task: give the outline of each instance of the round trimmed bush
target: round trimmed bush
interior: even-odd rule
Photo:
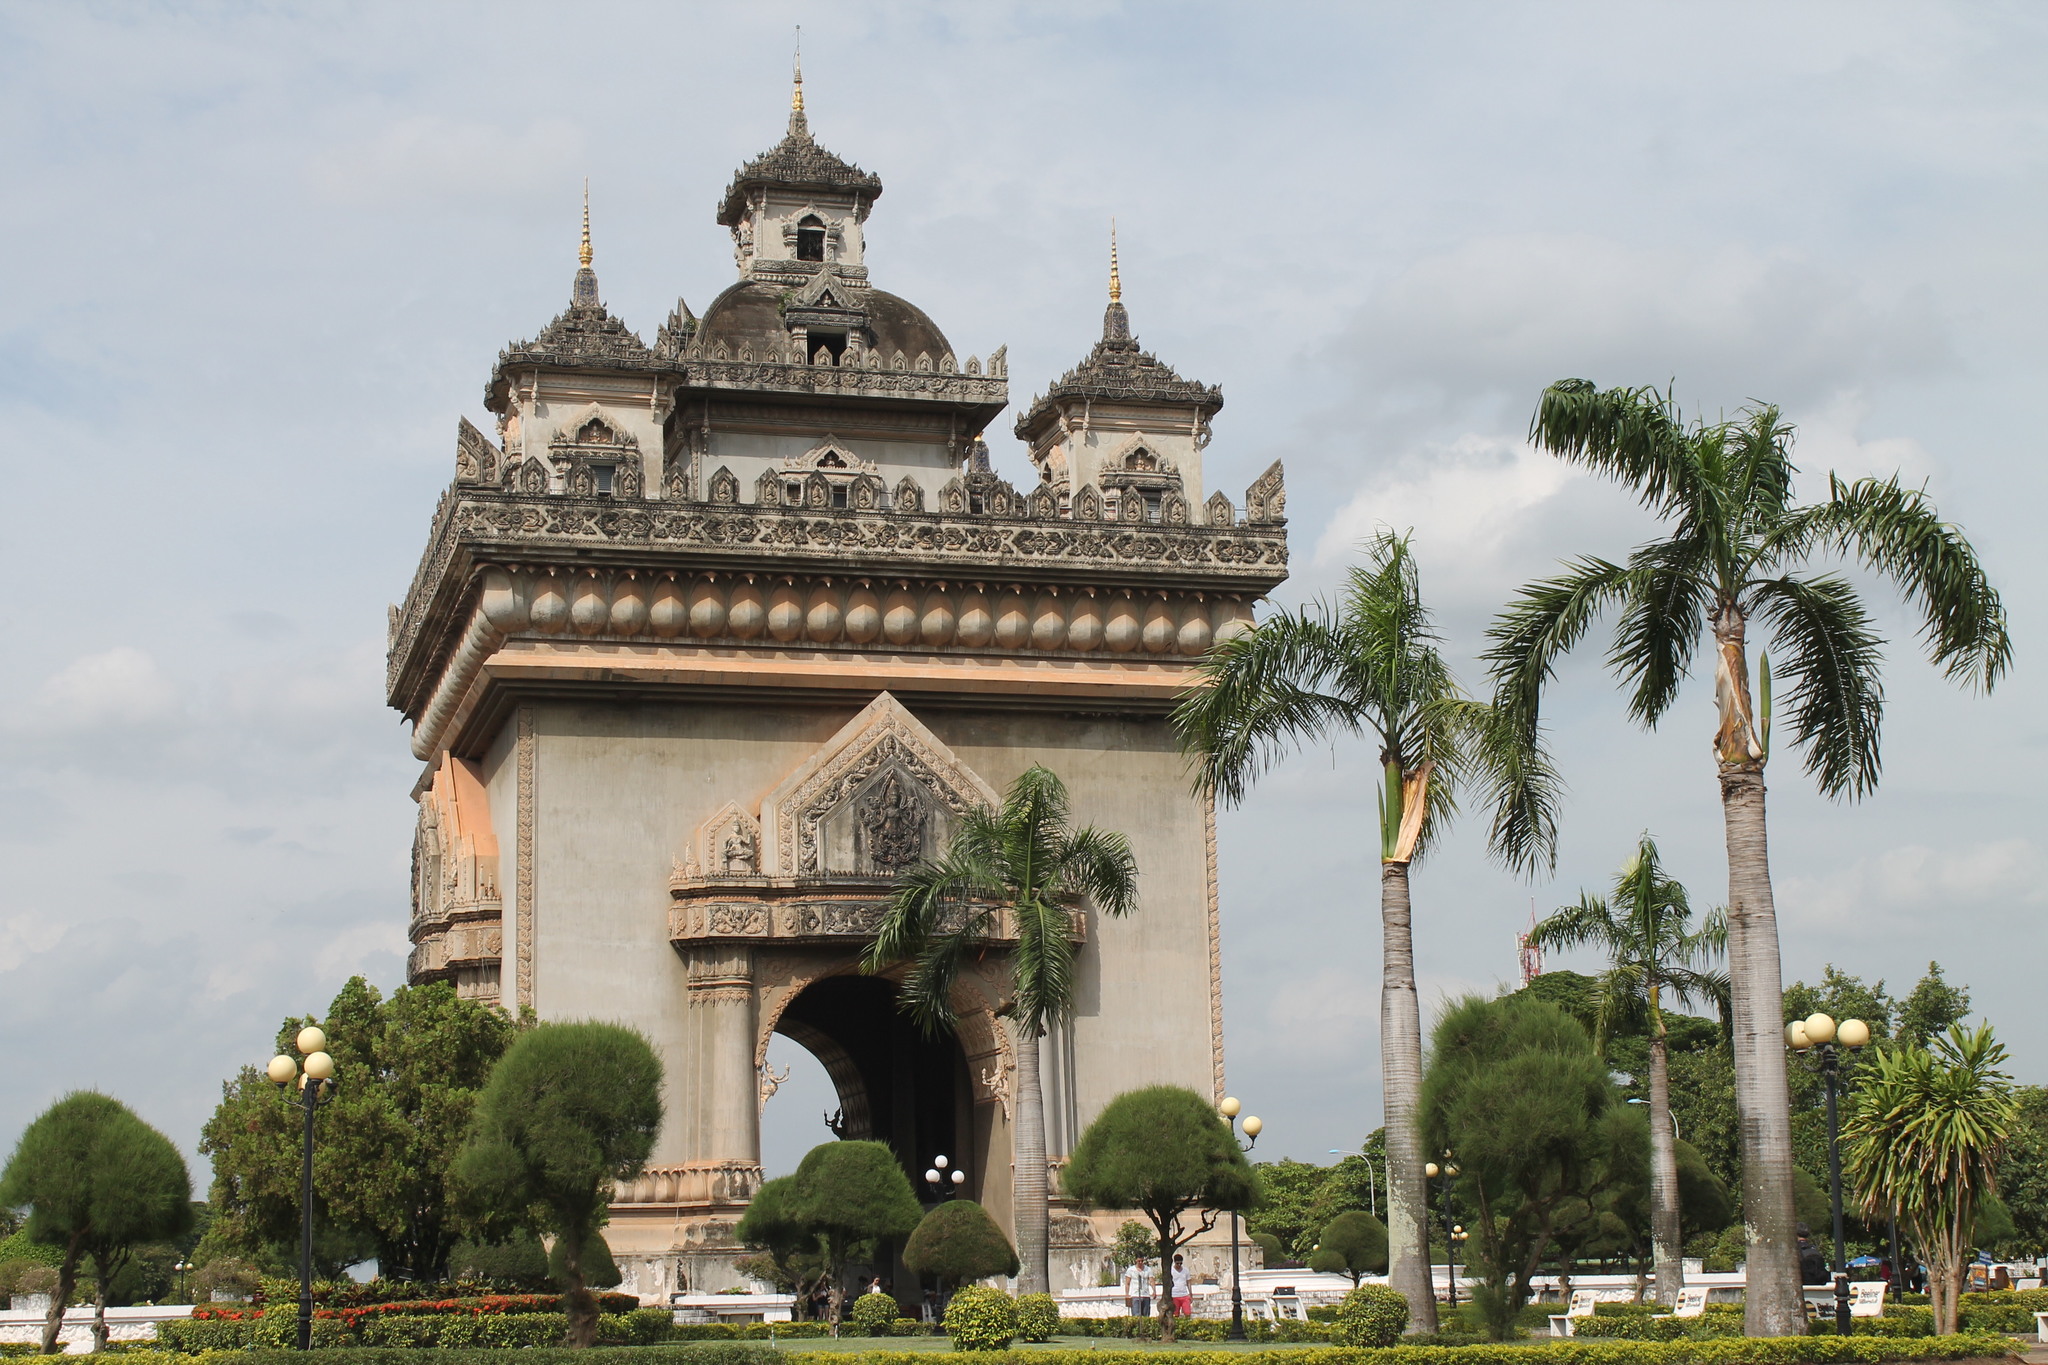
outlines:
[[[976,1284],[965,1286],[955,1293],[945,1312],[943,1326],[956,1351],[1006,1350],[1017,1335],[1018,1317],[1016,1302],[1006,1292],[989,1286]]]
[[[856,1334],[870,1337],[891,1335],[892,1325],[901,1310],[893,1296],[879,1292],[869,1292],[860,1296],[853,1304],[850,1317]]]
[[[1408,1305],[1401,1294],[1384,1285],[1365,1285],[1351,1291],[1340,1303],[1335,1321],[1331,1327],[1331,1339],[1337,1345],[1355,1347],[1384,1347],[1393,1345],[1405,1330],[1409,1316]]]
[[[1049,1293],[1035,1293],[1021,1296],[1016,1300],[1017,1332],[1027,1341],[1040,1343],[1045,1342],[1059,1328],[1059,1312],[1056,1302]]]

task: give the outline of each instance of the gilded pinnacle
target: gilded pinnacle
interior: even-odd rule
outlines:
[[[584,196],[582,222],[582,232],[579,253],[580,268],[587,269],[591,266],[593,258],[590,229],[589,194],[587,177],[584,186]]]
[[[1118,261],[1115,219],[1113,217],[1109,287],[1109,298],[1112,303],[1120,303],[1121,289]]]
[[[794,82],[791,108],[793,112],[802,112],[804,108],[803,87],[801,68],[800,26],[798,26],[794,64]]]

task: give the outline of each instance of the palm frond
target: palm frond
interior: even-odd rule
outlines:
[[[1805,579],[1788,576],[1751,585],[1749,595],[1756,611],[1771,627],[1778,652],[1777,678],[1792,684],[1780,693],[1789,697],[1791,730],[1805,752],[1805,767],[1826,795],[1860,798],[1876,786],[1881,765],[1880,738],[1883,705],[1881,637],[1877,635],[1851,583],[1838,575]]]
[[[1587,945],[1611,948],[1622,940],[1607,902],[1602,898],[1583,893],[1577,903],[1561,907],[1537,923],[1528,934],[1530,944],[1546,950],[1565,951]]]
[[[1816,509],[1815,530],[1835,547],[1892,580],[1922,616],[1921,636],[1933,661],[1951,677],[1988,692],[2011,665],[2011,648],[2006,611],[1975,550],[1959,528],[1942,521],[1924,490],[1901,487],[1896,476],[1885,481],[1869,477],[1848,483],[1831,474],[1829,500]]]
[[[1631,555],[1621,597],[1622,605],[1607,663],[1632,690],[1628,708],[1631,719],[1652,728],[1675,701],[1711,612],[1714,593],[1708,547],[1700,536],[1680,537],[1644,546]]]
[[[1732,522],[1747,529],[1764,529],[1781,522],[1793,494],[1797,468],[1789,455],[1795,427],[1784,420],[1777,405],[1762,404],[1745,408],[1740,420],[1721,425],[1720,431]]]
[[[1228,805],[1240,802],[1256,778],[1305,743],[1337,734],[1360,734],[1368,720],[1351,698],[1337,694],[1347,669],[1337,626],[1328,607],[1320,604],[1297,613],[1279,613],[1212,648],[1197,667],[1195,679],[1183,693],[1171,720],[1183,750],[1194,759],[1197,791],[1214,790]]]
[[[1539,728],[1518,723],[1514,717],[1491,705],[1465,701],[1461,707],[1466,722],[1455,777],[1459,784],[1471,783],[1484,787],[1493,815],[1488,837],[1490,854],[1512,870],[1526,876],[1553,869],[1565,786]]]
[[[1088,898],[1101,913],[1120,919],[1136,909],[1138,897],[1138,874],[1136,861],[1125,835],[1089,827],[1073,832],[1057,855],[1058,886],[1064,893]]]
[[[1073,1000],[1075,951],[1067,912],[1056,903],[1040,895],[1021,898],[1011,907],[1017,930],[1017,946],[1013,952],[1013,971],[1016,993],[1016,1016],[1025,1027],[1026,1036],[1036,1037],[1049,1023],[1065,1015]]]
[[[1566,573],[1526,585],[1487,631],[1492,645],[1483,656],[1495,685],[1494,704],[1532,731],[1536,725],[1542,688],[1554,675],[1556,660],[1575,646],[1602,609],[1625,598],[1630,572],[1622,566],[1588,555],[1565,563]]]
[[[1559,458],[1609,476],[1636,490],[1643,505],[1661,515],[1681,511],[1696,502],[1701,484],[1697,459],[1671,396],[1649,387],[1600,390],[1587,379],[1564,379],[1545,388],[1530,426],[1529,440]]]

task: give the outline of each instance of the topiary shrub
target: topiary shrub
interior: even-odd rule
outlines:
[[[1049,1293],[1035,1293],[1020,1296],[1016,1301],[1017,1331],[1027,1341],[1037,1343],[1046,1342],[1059,1326],[1058,1305]]]
[[[892,1325],[899,1313],[899,1306],[893,1296],[878,1292],[871,1292],[861,1295],[852,1306],[850,1316],[854,1334],[871,1337],[891,1335]]]
[[[217,1293],[224,1299],[253,1299],[264,1283],[260,1271],[245,1261],[230,1257],[221,1257],[207,1262],[191,1277],[191,1291],[197,1303],[213,1302]]]
[[[1018,1318],[1015,1301],[1002,1290],[979,1284],[965,1286],[954,1294],[945,1312],[943,1326],[956,1351],[1005,1350],[1017,1336]]]
[[[1351,1291],[1340,1304],[1336,1320],[1331,1327],[1331,1338],[1337,1345],[1355,1347],[1384,1347],[1393,1345],[1401,1336],[1408,1323],[1408,1305],[1401,1294],[1384,1285],[1365,1285]]]

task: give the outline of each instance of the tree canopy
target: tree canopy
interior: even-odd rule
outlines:
[[[923,1212],[894,1152],[884,1143],[853,1140],[821,1144],[807,1153],[793,1176],[772,1195],[770,1207],[751,1230],[743,1219],[741,1236],[758,1245],[793,1244],[793,1239],[809,1234],[820,1250],[823,1274],[830,1288],[832,1321],[843,1318],[845,1268],[856,1255],[884,1239],[910,1236],[919,1224]]]
[[[919,1275],[957,1284],[993,1276],[1017,1274],[1018,1256],[1001,1229],[978,1202],[954,1199],[940,1203],[924,1216],[910,1236],[902,1253],[904,1264]]]
[[[315,1251],[327,1274],[374,1254],[383,1273],[445,1279],[450,1251],[463,1239],[490,1241],[509,1233],[511,1223],[496,1210],[467,1208],[454,1196],[453,1169],[490,1069],[510,1045],[517,1027],[501,1010],[459,997],[445,981],[400,988],[386,998],[358,976],[340,990],[323,1019],[287,1019],[278,1030],[278,1050],[285,1051],[302,1026],[321,1023],[343,1082],[322,1109],[315,1151],[316,1216],[322,1235]],[[200,1150],[213,1160],[212,1202],[221,1220],[210,1244],[289,1265],[299,1233],[301,1118],[253,1065],[223,1086],[223,1100],[202,1131]]]
[[[1174,1086],[1154,1086],[1124,1093],[1111,1101],[1082,1135],[1061,1177],[1062,1192],[1084,1206],[1135,1210],[1147,1216],[1158,1239],[1162,1266],[1170,1266],[1173,1254],[1191,1238],[1214,1227],[1218,1212],[1253,1208],[1260,1198],[1257,1178],[1231,1129],[1206,1099],[1191,1090]],[[1162,1320],[1162,1337],[1172,1340],[1171,1311]],[[1183,1221],[1190,1212],[1200,1215],[1192,1228]]]
[[[90,1257],[95,1273],[95,1348],[105,1349],[104,1309],[110,1284],[137,1245],[176,1236],[189,1228],[193,1217],[189,1173],[177,1148],[118,1101],[96,1092],[80,1091],[60,1099],[27,1127],[0,1177],[0,1205],[30,1209],[26,1230],[32,1240],[61,1249],[63,1256],[42,1343],[45,1355],[56,1351],[62,1312],[74,1289],[81,1261]]]
[[[662,1120],[661,1064],[645,1038],[634,1030],[600,1022],[541,1023],[519,1037],[493,1069],[479,1099],[470,1136],[457,1161],[458,1178],[483,1209],[506,1213],[536,1211],[547,1228],[568,1245],[561,1272],[566,1283],[567,1345],[588,1346],[596,1339],[597,1303],[586,1286],[581,1250],[604,1222],[614,1183],[636,1176],[649,1155]]]
[[[1347,1274],[1356,1286],[1363,1275],[1383,1272],[1387,1266],[1388,1245],[1387,1228],[1378,1218],[1361,1211],[1351,1211],[1336,1216],[1321,1232],[1317,1244],[1308,1261],[1309,1269],[1320,1272]]]

